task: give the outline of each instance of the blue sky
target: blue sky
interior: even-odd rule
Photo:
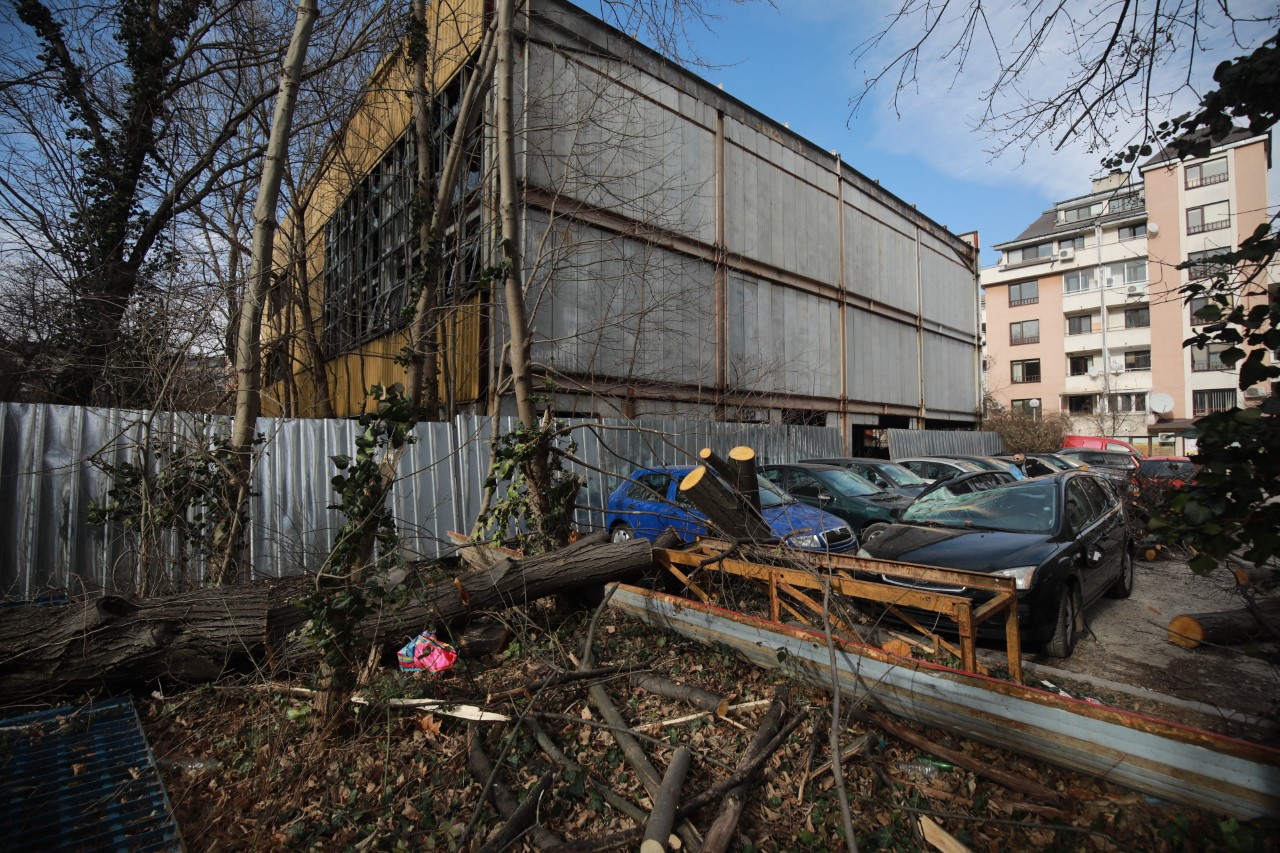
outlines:
[[[882,25],[882,17],[898,4],[892,0],[778,0],[775,8],[760,0],[743,6],[720,3],[713,33],[693,33],[695,50],[715,68],[698,72],[742,101],[826,149],[835,150],[852,166],[957,234],[977,229],[983,249],[982,265],[996,262],[991,245],[1011,239],[1057,200],[1088,193],[1090,176],[1101,172],[1101,154],[1076,145],[1058,153],[1040,147],[1025,151],[1011,146],[994,160],[988,152],[999,143],[971,129],[981,104],[977,95],[988,82],[981,56],[975,57],[972,68],[956,80],[954,65],[941,61],[922,63],[919,88],[902,96],[898,116],[887,101],[888,88],[851,118],[849,100],[859,91],[865,73],[854,65],[854,48]],[[1038,56],[1037,79],[1055,84],[1067,70],[1059,54]],[[1229,46],[1199,65],[1203,80],[1209,81],[1216,60],[1243,52]],[[1008,20],[1022,7],[1015,0],[998,1],[987,6],[1009,6]],[[1277,176],[1274,166],[1270,176],[1271,203],[1277,201]],[[1177,106],[1188,110],[1194,99]]]

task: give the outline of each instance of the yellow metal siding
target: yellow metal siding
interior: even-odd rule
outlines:
[[[361,103],[329,151],[325,168],[312,186],[302,221],[306,230],[308,287],[317,338],[322,335],[324,296],[324,226],[354,186],[405,132],[412,119],[412,76],[404,47],[383,61],[369,83]],[[369,386],[404,382],[404,369],[393,360],[408,341],[403,329],[367,343],[326,363],[334,413],[340,417],[361,413]],[[486,0],[436,0],[428,5],[428,24],[434,49],[429,73],[437,89],[451,80],[482,41]],[[450,354],[447,345],[448,375],[454,377],[455,401],[466,402],[479,398],[482,381],[480,300],[475,297],[444,322],[447,337],[456,342],[460,352]],[[303,416],[318,414],[317,391],[309,370],[294,374],[293,413]],[[281,382],[263,389],[263,415],[276,416],[283,413],[285,392]],[[263,342],[279,339],[286,330],[283,318],[263,321]],[[295,342],[293,362],[296,368],[307,361]],[[288,325],[296,328],[301,319],[296,314]],[[281,230],[282,239],[290,228],[288,222]]]

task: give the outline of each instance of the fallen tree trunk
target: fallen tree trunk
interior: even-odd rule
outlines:
[[[728,791],[721,804],[722,808],[705,835],[703,853],[725,853],[735,837],[739,820],[748,800],[753,782],[748,778]],[[739,769],[745,768],[757,760],[760,754],[779,732],[789,696],[785,689],[779,689],[775,694],[773,700],[738,765]]]
[[[1195,648],[1202,644],[1227,645],[1237,644],[1274,635],[1280,625],[1280,600],[1257,601],[1256,611],[1246,608],[1230,611],[1196,614],[1182,614],[1173,618],[1168,627],[1169,642],[1187,649]]]
[[[304,613],[289,602],[315,582],[306,576],[280,582],[229,586],[140,601],[111,596],[55,607],[33,606],[0,608],[0,694],[14,700],[53,693],[75,693],[99,688],[120,689],[163,677],[185,682],[209,681],[249,661],[308,665],[316,659],[311,647],[290,635],[304,623]],[[508,559],[490,569],[411,588],[404,603],[369,617],[357,629],[362,640],[396,648],[423,630],[445,626],[473,612],[500,610],[562,591],[599,584],[637,573],[651,565],[650,542],[637,539],[621,543],[577,543],[554,553],[518,562]]]

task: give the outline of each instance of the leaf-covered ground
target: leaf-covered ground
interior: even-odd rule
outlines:
[[[636,824],[603,801],[591,782],[603,782],[646,810],[650,800],[587,696],[588,680],[492,702],[487,698],[572,668],[587,628],[587,616],[544,609],[512,627],[516,638],[499,657],[458,662],[449,678],[430,678],[386,669],[364,690],[372,699],[337,730],[319,733],[308,701],[265,674],[141,701],[143,722],[161,766],[189,850],[476,850],[502,822],[466,768],[469,732],[479,736],[503,783],[521,796],[550,768],[559,772],[539,814],[542,827],[564,841],[599,843]],[[864,740],[870,747],[843,765],[859,850],[930,850],[919,833],[919,817],[927,816],[974,851],[1047,850],[1275,850],[1280,827],[1275,821],[1246,824],[1152,798],[936,730],[920,729],[930,740],[1059,791],[1063,806],[1035,802],[963,769],[950,767],[872,727],[850,720],[841,727],[842,751]],[[626,672],[600,679],[628,723],[647,736],[644,747],[660,774],[679,744],[694,752],[686,797],[704,790],[731,774],[777,687],[790,686],[790,711],[809,714],[769,761],[739,825],[739,850],[844,850],[837,790],[830,772],[816,772],[829,761],[830,702],[826,694],[742,662],[729,654],[688,642],[605,611],[595,632],[595,665],[639,667],[731,698],[740,707],[718,722],[703,716],[670,726],[661,723],[696,713],[688,705],[634,690]],[[389,708],[379,697],[432,697],[534,720],[582,770],[573,772],[550,760],[525,726],[512,722],[471,723],[440,713]],[[704,831],[715,816],[713,807],[695,815],[692,823]]]

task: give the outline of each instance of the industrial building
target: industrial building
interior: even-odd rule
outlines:
[[[853,451],[882,427],[973,428],[979,408],[979,346],[976,235],[956,236],[842,160],[566,1],[531,0],[517,24],[517,168],[521,177],[522,253],[539,386],[558,415],[628,417],[651,414],[838,427]],[[268,414],[316,415],[321,393],[340,417],[361,411],[368,386],[404,380],[395,356],[406,343],[404,311],[415,261],[408,213],[415,163],[406,63],[386,61],[339,139],[306,209],[293,212],[307,236],[306,275],[281,278],[293,291],[271,301],[265,325]],[[449,318],[438,331],[443,353],[442,397],[457,411],[483,411],[491,405],[505,338],[501,287],[491,280],[497,239],[492,92],[457,189],[461,211],[450,233]],[[473,64],[489,9],[483,0],[459,0],[446,16],[432,3],[440,64],[435,75],[440,139],[447,138],[464,71]]]

